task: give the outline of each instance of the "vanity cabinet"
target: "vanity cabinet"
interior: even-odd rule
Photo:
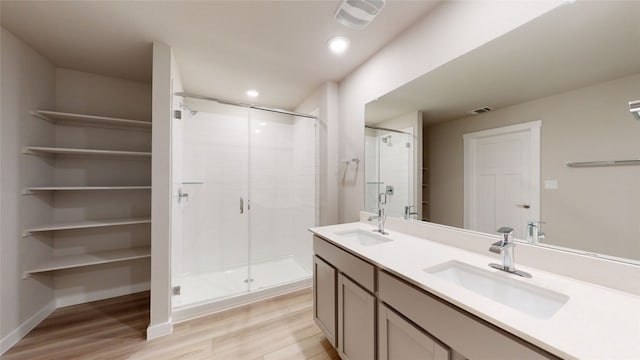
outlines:
[[[375,267],[363,260],[337,247],[318,237],[314,237],[314,319],[324,334],[336,349],[343,360],[376,360],[376,308],[375,285]]]
[[[421,360],[449,360],[451,356],[451,351],[446,347],[436,341],[421,329],[407,320],[383,303],[379,304],[378,321],[378,328],[379,360],[404,360],[408,359]]]
[[[378,295],[380,300],[413,322],[418,326],[457,352],[455,359],[461,355],[469,359],[514,359],[525,360],[556,359],[558,358],[500,329],[458,309],[428,293],[409,284],[393,275],[383,271],[378,271]]]
[[[413,285],[392,273],[383,270],[355,255],[319,237],[314,236],[314,319],[326,337],[337,350],[343,360],[438,360],[515,359],[522,360],[559,359],[553,355]]]

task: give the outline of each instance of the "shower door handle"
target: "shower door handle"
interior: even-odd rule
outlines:
[[[243,214],[244,212],[244,200],[241,196],[240,198],[240,214]]]
[[[182,192],[182,190],[180,187],[178,190],[178,203],[182,203],[181,202],[183,198],[184,198],[187,202],[189,198],[189,194],[187,193]]]

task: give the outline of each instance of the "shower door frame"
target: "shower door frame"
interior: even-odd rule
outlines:
[[[174,322],[178,322],[251,302],[279,294],[309,287],[312,282],[310,273],[308,277],[260,289],[251,289],[253,257],[253,242],[251,237],[252,225],[251,207],[252,191],[252,134],[252,113],[252,109],[276,112],[281,112],[273,109],[251,106],[244,121],[247,125],[247,182],[246,197],[244,205],[244,210],[247,217],[247,250],[246,279],[247,284],[246,291],[190,304],[172,307],[172,317]],[[319,219],[319,213],[318,181],[319,173],[316,169],[314,189],[315,193],[315,215],[314,222],[317,226]],[[314,160],[317,169],[318,163],[318,129],[315,123],[314,136],[315,141],[314,148]],[[282,112],[288,115],[301,116],[297,113]],[[317,119],[317,117],[304,114],[304,117]]]

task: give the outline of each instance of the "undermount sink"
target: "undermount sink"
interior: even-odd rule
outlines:
[[[482,269],[454,260],[423,270],[437,277],[448,281],[478,294],[535,317],[542,318],[549,318],[554,314],[568,301],[569,296],[534,285],[512,279],[506,274]]]
[[[372,232],[368,232],[363,230],[358,229],[356,230],[352,230],[341,232],[337,232],[336,235],[338,235],[343,239],[356,242],[357,243],[364,246],[370,246],[392,241],[391,239],[376,234]]]

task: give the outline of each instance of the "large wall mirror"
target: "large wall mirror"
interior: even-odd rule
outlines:
[[[640,1],[578,1],[560,7],[497,39],[458,58],[366,105],[365,208],[394,206],[388,214],[478,231],[493,233],[500,226],[514,227],[518,240],[640,264],[640,115],[630,110],[630,104],[640,99]],[[411,142],[406,166],[400,167],[398,161],[380,161],[379,149],[385,150]],[[399,199],[394,191],[400,178],[414,190]],[[411,137],[411,141],[401,141],[399,135]],[[403,209],[412,205],[408,214]]]

